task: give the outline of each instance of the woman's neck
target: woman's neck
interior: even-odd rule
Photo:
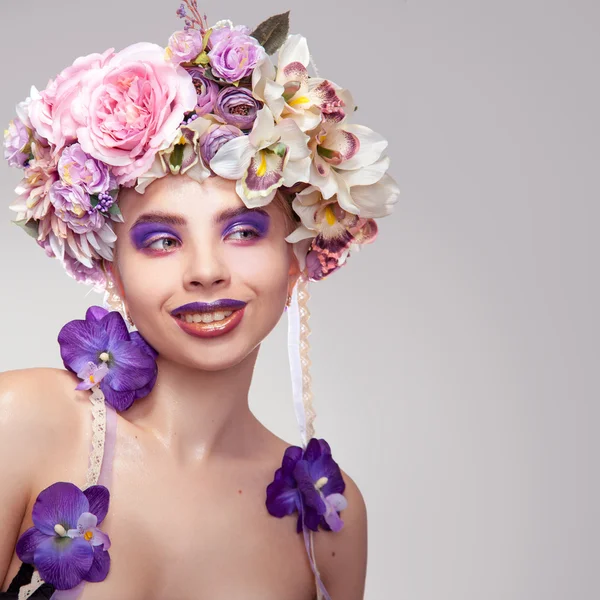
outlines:
[[[252,444],[256,444],[258,430],[263,427],[250,411],[248,404],[248,394],[255,364],[260,346],[257,346],[243,361],[228,369],[216,371],[199,370],[168,361],[158,356],[157,361],[159,371],[156,385],[147,397],[136,401],[122,416],[142,431],[153,436],[172,456],[175,461],[181,464],[206,463],[207,459],[220,458],[250,457]]]

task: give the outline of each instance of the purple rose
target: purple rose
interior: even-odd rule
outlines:
[[[254,98],[251,91],[245,88],[229,87],[221,90],[217,98],[215,105],[215,114],[222,118],[228,124],[233,125],[241,129],[247,130],[252,128],[258,112],[262,107],[262,103]]]
[[[171,34],[166,51],[166,58],[172,62],[177,64],[194,60],[203,50],[203,37],[200,31],[193,29],[179,31]]]
[[[29,160],[29,152],[28,148],[30,141],[30,132],[20,119],[16,118],[10,122],[8,127],[5,131],[4,136],[4,158],[7,160],[10,167],[25,168]]]
[[[230,140],[244,135],[240,129],[231,125],[212,124],[209,128],[200,138],[200,146],[201,156],[205,164],[209,165],[211,160],[222,146]]]
[[[195,112],[200,116],[211,113],[213,110],[220,88],[216,82],[209,79],[204,76],[204,70],[200,68],[189,68],[187,70],[191,77],[197,93],[197,105]]]
[[[263,60],[266,55],[264,50],[257,40],[248,35],[244,30],[239,30],[223,27],[212,32],[211,39],[212,47],[208,55],[213,73],[223,80],[231,83],[236,82],[251,74],[256,66]]]
[[[114,179],[110,174],[108,166],[104,163],[93,158],[83,151],[79,143],[75,143],[68,147],[64,150],[58,163],[58,168],[59,174],[62,180],[66,185],[71,186],[75,185],[80,186],[89,194],[96,194],[105,193],[117,187]]]
[[[48,193],[50,202],[54,207],[56,216],[68,225],[71,230],[76,233],[83,234],[93,231],[99,231],[103,227],[105,220],[101,213],[92,209],[89,196],[82,187],[76,185],[70,186],[61,181],[56,181],[50,188]]]

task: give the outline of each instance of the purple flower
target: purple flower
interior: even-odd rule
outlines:
[[[157,379],[156,351],[150,347],[138,332],[129,333],[126,325],[121,315],[115,311],[110,312],[98,306],[91,306],[86,313],[85,320],[75,320],[68,323],[61,329],[58,338],[62,360],[66,368],[75,373],[87,376],[90,361],[99,369],[104,363],[109,371],[102,375],[99,385],[108,403],[120,412],[129,408],[136,399],[148,396]]]
[[[251,129],[256,119],[258,111],[262,108],[263,104],[254,98],[251,91],[245,88],[232,87],[228,87],[221,90],[217,98],[215,105],[215,114],[222,118],[227,124],[234,125],[240,129],[247,130]]]
[[[30,158],[30,153],[29,149],[30,141],[30,132],[20,119],[16,118],[10,122],[8,127],[5,131],[4,136],[4,158],[7,160],[10,167],[25,168]]]
[[[347,502],[343,494],[345,484],[339,467],[332,457],[330,448],[326,440],[312,438],[303,453],[302,448],[295,446],[287,447],[281,466],[275,473],[274,480],[267,488],[266,506],[270,514],[279,518],[298,512],[297,531],[302,532],[302,519],[305,526],[316,532],[320,524],[325,530],[340,531],[344,524],[337,513],[347,507]]]
[[[104,163],[93,158],[83,151],[79,143],[74,143],[63,151],[58,163],[58,170],[61,180],[68,186],[78,185],[89,194],[93,195],[105,193],[117,187],[115,179],[111,175],[108,166]]]
[[[191,77],[197,93],[197,105],[195,112],[200,116],[211,113],[214,107],[220,88],[216,82],[209,79],[204,76],[204,70],[201,68],[189,68],[187,70]]]
[[[93,210],[88,193],[79,185],[74,185],[70,186],[59,180],[51,185],[48,193],[50,202],[54,207],[56,216],[61,220],[67,224],[72,231],[79,234],[83,234],[93,231],[99,231],[104,225],[105,219],[100,212]]]
[[[230,83],[236,82],[251,74],[256,66],[264,60],[266,53],[257,40],[246,33],[247,29],[232,29],[228,27],[223,27],[213,31],[210,40],[212,47],[208,55],[213,73],[218,77]]]
[[[166,51],[166,58],[171,61],[177,64],[192,61],[203,51],[203,37],[201,32],[195,29],[189,29],[172,33]]]
[[[105,290],[107,282],[105,274],[101,267],[101,262],[94,260],[91,261],[92,267],[88,267],[65,252],[64,261],[63,265],[68,275],[77,281],[84,284],[92,286],[98,292]],[[48,256],[55,256],[48,253],[52,251],[48,244],[41,246],[45,249]]]
[[[211,160],[222,146],[230,140],[244,135],[242,131],[232,125],[213,124],[208,129],[200,138],[200,146],[201,156],[205,164],[209,165]]]
[[[57,482],[45,489],[39,494],[33,507],[32,516],[34,526],[23,533],[17,542],[16,551],[19,559],[26,563],[35,565],[44,580],[59,590],[71,589],[84,580],[91,582],[103,581],[107,576],[110,565],[110,557],[107,551],[110,547],[110,538],[97,527],[104,519],[108,511],[110,491],[102,485],[93,485],[82,491],[74,484],[66,482]]]

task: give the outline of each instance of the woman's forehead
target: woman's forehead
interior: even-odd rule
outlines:
[[[169,175],[155,181],[147,187],[144,193],[140,194],[131,189],[123,189],[119,197],[119,204],[126,224],[130,226],[144,214],[156,212],[180,215],[190,222],[197,220],[216,222],[217,216],[228,213],[232,213],[237,209],[244,209],[245,205],[236,192],[235,182],[216,176],[211,177],[200,183],[184,175]],[[260,209],[277,218],[281,216],[282,210],[276,206],[277,202],[271,202]]]

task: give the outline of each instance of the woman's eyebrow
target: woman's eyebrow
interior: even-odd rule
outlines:
[[[180,215],[173,214],[160,211],[144,213],[137,218],[131,228],[142,223],[159,223],[180,226],[187,226],[187,220]],[[226,209],[214,216],[213,223],[220,224],[233,218],[249,213],[253,214],[258,213],[265,216],[269,216],[267,212],[260,208],[249,208],[245,206],[241,207]]]
[[[132,229],[136,226],[143,223],[158,223],[181,226],[185,226],[187,222],[185,218],[179,215],[172,214],[159,211],[144,213],[137,218],[130,229]]]

